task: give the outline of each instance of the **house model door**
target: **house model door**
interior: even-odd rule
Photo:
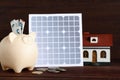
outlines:
[[[92,62],[95,63],[97,62],[97,51],[95,49],[92,53]]]

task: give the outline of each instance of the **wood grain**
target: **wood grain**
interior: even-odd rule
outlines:
[[[78,67],[74,67],[64,68],[68,70],[66,72],[62,72],[57,74],[53,73],[45,72],[43,74],[39,75],[32,74],[32,72],[30,72],[26,69],[23,70],[22,73],[18,74],[13,72],[13,70],[3,71],[2,71],[0,67],[0,80],[82,80],[80,79],[85,80],[119,80],[120,78],[120,67],[119,69],[120,64],[116,63],[117,61],[112,64],[108,66],[90,66]]]

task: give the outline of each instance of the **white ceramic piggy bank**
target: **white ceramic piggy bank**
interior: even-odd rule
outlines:
[[[37,54],[38,54],[37,50],[37,46],[35,42],[35,33],[30,33],[29,35],[21,34],[17,35],[12,32],[2,40],[0,44],[0,59],[1,65],[3,70],[13,69],[16,73],[19,73],[23,70],[21,69],[28,68],[29,70],[33,70],[35,63],[37,59]]]

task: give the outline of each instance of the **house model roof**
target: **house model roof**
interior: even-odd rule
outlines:
[[[93,46],[91,47],[95,46],[99,46],[97,47],[105,46],[103,47],[108,46],[112,46],[112,40],[113,42],[112,38],[112,34],[90,34],[89,32],[85,32],[83,35],[83,46],[90,46],[88,47]]]

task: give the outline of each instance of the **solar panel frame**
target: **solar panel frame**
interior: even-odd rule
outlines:
[[[29,33],[32,32],[36,32],[36,40],[38,47],[38,53],[39,51],[38,59],[36,65],[36,67],[62,67],[79,66],[83,66],[83,54],[82,48],[83,50],[82,33],[82,14],[80,13],[74,13],[72,14],[29,14]],[[38,60],[42,58],[44,60]],[[49,44],[49,48],[48,46]],[[48,52],[49,50],[49,54]],[[44,49],[45,48],[47,49]],[[44,52],[41,52],[42,51]],[[67,59],[68,58],[70,59]]]

